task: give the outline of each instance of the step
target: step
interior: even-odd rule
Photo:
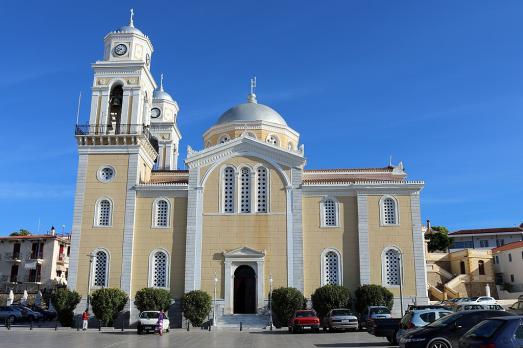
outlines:
[[[230,315],[223,315],[217,318],[216,327],[228,327],[232,328],[235,327],[239,327],[241,322],[243,328],[264,328],[268,325],[269,317],[265,315],[255,314],[234,314]]]

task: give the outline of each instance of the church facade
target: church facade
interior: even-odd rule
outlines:
[[[138,314],[132,304],[136,292],[145,287],[167,288],[176,302],[187,291],[201,289],[216,297],[220,314],[261,312],[266,306],[270,288],[296,287],[309,299],[316,288],[326,284],[340,284],[354,291],[360,284],[380,284],[393,291],[398,308],[401,282],[404,304],[427,302],[424,249],[420,215],[420,193],[424,182],[408,180],[402,164],[373,168],[337,169],[306,169],[306,155],[298,134],[277,111],[258,102],[253,87],[246,101],[225,111],[211,128],[203,132],[203,144],[198,151],[188,146],[184,171],[177,168],[181,134],[177,126],[178,104],[163,88],[163,81],[158,85],[150,70],[153,47],[150,39],[135,27],[131,18],[130,24],[106,35],[104,42],[104,58],[93,64],[94,73],[89,124],[75,126],[79,157],[73,223],[69,287],[79,292],[85,301],[88,292],[104,287],[122,288],[130,297],[128,308],[133,319]]]

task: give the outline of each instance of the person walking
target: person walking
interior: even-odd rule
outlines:
[[[163,309],[161,309],[158,318],[157,325],[157,329],[161,337],[163,334],[163,322],[165,318],[165,314]]]
[[[82,317],[83,324],[82,329],[84,331],[86,331],[88,327],[89,313],[87,309],[83,312]]]

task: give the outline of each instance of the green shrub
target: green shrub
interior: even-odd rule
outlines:
[[[342,286],[336,285],[326,285],[315,290],[311,297],[313,307],[319,316],[321,318],[325,317],[330,310],[338,308],[345,308],[352,309],[352,303],[351,294],[348,288]]]
[[[171,303],[171,296],[168,290],[163,289],[153,288],[143,288],[137,292],[135,298],[134,303],[137,308],[140,312],[144,311],[153,310],[158,311],[162,310],[167,311]]]
[[[76,307],[81,300],[81,296],[75,291],[71,291],[66,288],[59,288],[54,292],[52,293],[50,297],[53,305],[57,313],[57,318],[60,323],[65,327],[72,326],[73,322],[73,312]]]
[[[182,298],[182,308],[185,317],[191,322],[193,326],[201,326],[206,318],[210,312],[212,308],[211,301],[211,296],[205,292],[200,290],[195,290],[184,294]]]
[[[123,309],[128,300],[128,296],[123,290],[115,288],[105,288],[94,291],[91,298],[91,304],[93,312],[98,319],[107,326],[113,326],[113,321]]]
[[[363,285],[358,288],[355,293],[356,299],[356,312],[362,313],[367,306],[385,306],[390,309],[392,309],[393,303],[393,294],[388,290],[382,286],[373,284],[371,285]]]
[[[302,293],[297,289],[289,287],[282,287],[273,290],[271,302],[272,310],[275,315],[275,323],[277,327],[283,326],[287,326],[289,319],[293,316],[295,311],[306,307],[306,301]]]

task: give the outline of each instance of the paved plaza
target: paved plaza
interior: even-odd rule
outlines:
[[[220,330],[209,332],[196,329],[190,332],[181,329],[173,330],[161,337],[157,335],[137,335],[135,331],[104,331],[90,330],[85,332],[67,329],[60,329],[56,331],[49,329],[35,329],[31,331],[25,328],[14,328],[8,332],[5,328],[0,328],[0,348],[81,348],[86,347],[90,348],[145,347],[193,347],[197,348],[210,347],[217,348],[248,347],[265,347],[269,348],[283,347],[287,348],[300,347],[328,348],[347,347],[392,347],[383,339],[372,336],[365,332],[302,334],[290,334],[286,331],[281,330],[273,331],[244,331]]]

